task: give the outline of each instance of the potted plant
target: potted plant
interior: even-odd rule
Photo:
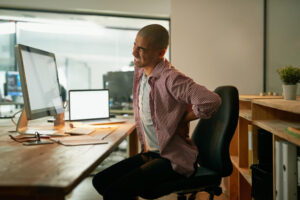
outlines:
[[[283,85],[283,90],[284,98],[287,100],[294,100],[296,99],[297,83],[300,82],[300,67],[286,66],[284,67],[277,70],[277,71],[280,76],[281,81],[282,79]]]

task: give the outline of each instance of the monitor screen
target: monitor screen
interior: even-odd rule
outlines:
[[[34,48],[23,45],[16,45],[16,53],[18,61],[19,70],[22,89],[26,114],[28,119],[34,119],[46,116],[54,116],[60,113],[64,112],[62,101],[60,97],[60,92],[55,55],[49,52]]]
[[[109,118],[109,92],[108,90],[94,89],[92,90],[69,90],[69,119],[72,120],[81,120],[96,119],[100,119]]]
[[[7,95],[16,96],[22,96],[22,91],[20,79],[19,73],[15,71],[7,71],[6,74],[6,91]]]
[[[130,104],[132,101],[132,93],[133,79],[134,71],[112,71],[105,74],[103,76],[103,84],[105,89],[109,89],[109,91],[110,97],[112,101],[110,105],[112,109],[123,109],[123,105]]]

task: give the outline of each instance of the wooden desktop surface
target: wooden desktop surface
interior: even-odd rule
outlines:
[[[137,138],[134,120],[130,119],[125,123],[119,125],[119,128],[107,137],[108,144],[73,146],[64,146],[56,143],[43,145],[25,146],[10,139],[8,130],[13,130],[14,126],[9,125],[10,122],[0,124],[0,199],[8,200],[21,199],[46,199],[63,199],[73,189],[87,176],[91,173],[94,168],[98,165],[129,135],[130,151],[131,156],[137,152]]]

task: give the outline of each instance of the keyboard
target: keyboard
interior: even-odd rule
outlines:
[[[95,129],[94,128],[80,127],[77,127],[70,129],[66,131],[65,132],[65,133],[73,135],[86,135],[91,133],[95,131]]]

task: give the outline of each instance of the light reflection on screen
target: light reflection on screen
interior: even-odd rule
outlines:
[[[54,106],[58,114],[59,113],[63,112],[63,108],[62,103],[60,97],[57,75],[55,60],[52,56],[44,55],[33,52],[29,52],[24,50],[22,50],[23,63],[26,76],[26,85],[27,85],[30,107],[32,111],[36,110],[50,108]]]

